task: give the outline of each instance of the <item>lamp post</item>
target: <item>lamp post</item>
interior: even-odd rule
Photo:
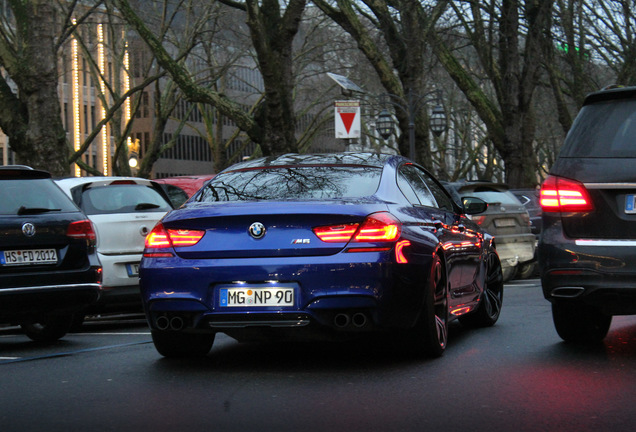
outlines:
[[[429,118],[429,127],[435,136],[440,136],[447,128],[447,119],[445,111],[441,104],[441,90],[436,90],[419,96],[411,91],[407,94],[407,100],[392,94],[386,94],[381,96],[388,97],[388,102],[392,105],[400,109],[407,114],[408,118],[409,140],[409,158],[415,161],[415,120],[417,112],[422,106],[432,102],[436,103]],[[385,140],[389,138],[394,126],[393,120],[387,109],[383,109],[378,117],[376,121],[376,129],[380,135]],[[432,97],[428,96],[435,95]]]

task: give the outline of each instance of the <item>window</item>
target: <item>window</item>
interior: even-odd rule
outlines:
[[[398,184],[400,188],[410,202],[416,205],[418,204],[430,207],[438,207],[437,203],[433,195],[419,174],[419,169],[413,165],[404,165],[400,170],[398,176]],[[417,198],[418,203],[413,201],[413,193]],[[410,186],[411,192],[406,185]]]
[[[223,201],[288,200],[319,200],[349,197],[363,197],[372,195],[376,192],[382,172],[380,168],[357,166],[314,166],[308,165],[292,167],[271,167],[251,170],[228,172],[217,175],[198,197],[198,201],[208,202]]]

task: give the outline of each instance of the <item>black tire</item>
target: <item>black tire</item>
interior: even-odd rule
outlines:
[[[562,339],[567,342],[590,344],[599,343],[604,339],[608,332],[612,321],[612,316],[603,314],[598,308],[580,303],[554,302],[552,305],[552,312],[554,324],[557,332]]]
[[[214,342],[215,334],[195,334],[175,332],[168,332],[151,330],[152,339],[156,349],[162,356],[170,358],[197,357],[203,357],[208,354]]]
[[[516,276],[517,279],[526,279],[530,277],[534,274],[536,266],[536,262],[532,262],[530,263],[526,263],[518,265],[518,268]]]
[[[430,357],[439,357],[443,355],[446,349],[448,337],[448,322],[449,318],[448,305],[448,289],[444,267],[439,256],[435,255],[431,264],[430,274],[426,288],[426,297],[421,314],[415,327],[410,331],[408,339],[410,351],[417,355],[427,355]]]
[[[21,327],[27,336],[35,342],[46,343],[57,341],[68,333],[71,327],[73,320],[73,315],[54,315],[52,316],[48,316],[36,321],[21,324]]]
[[[486,277],[484,290],[481,296],[480,302],[477,310],[467,315],[462,316],[458,319],[462,325],[473,328],[493,326],[499,318],[501,311],[503,299],[504,283],[501,264],[498,255],[493,251],[488,254],[486,265]]]

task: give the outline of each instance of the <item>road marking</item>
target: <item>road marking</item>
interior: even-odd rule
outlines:
[[[1,360],[0,365],[37,360],[45,359],[68,356],[84,353],[104,350],[123,347],[146,344],[153,343],[150,341],[144,341],[142,342],[138,342],[122,344],[106,346],[100,347],[67,352],[49,354],[41,356],[30,357],[20,358],[15,358],[7,360]]]
[[[148,332],[84,332],[80,333],[73,333],[69,335],[75,336],[92,335],[90,336],[99,335],[149,335],[152,333]]]

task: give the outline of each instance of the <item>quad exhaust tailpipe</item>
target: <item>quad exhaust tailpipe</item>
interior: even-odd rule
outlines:
[[[364,327],[367,323],[367,318],[365,314],[358,312],[360,313],[355,313],[352,318],[352,323],[355,327],[360,328]]]
[[[352,315],[345,313],[339,313],[335,315],[333,322],[335,327],[342,329],[351,326],[357,329],[360,329],[368,325],[368,320],[367,315],[361,312],[357,312]]]
[[[334,325],[339,328],[344,328],[348,326],[350,322],[350,318],[348,314],[340,313],[335,316],[334,321]]]
[[[178,331],[182,330],[185,326],[185,322],[182,317],[177,315],[170,317],[165,315],[161,315],[155,319],[155,324],[158,330],[165,331],[171,330],[172,331]]]

